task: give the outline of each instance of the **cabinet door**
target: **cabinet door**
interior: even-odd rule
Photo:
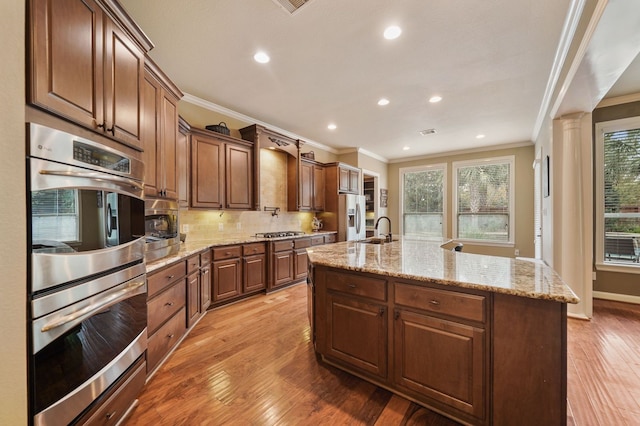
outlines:
[[[325,171],[324,167],[314,165],[313,170],[313,211],[324,211],[325,207]]]
[[[176,151],[176,157],[177,177],[178,201],[182,207],[188,207],[189,175],[189,138],[190,140],[189,130],[181,125],[179,128]]]
[[[387,310],[385,306],[358,300],[334,293],[327,293],[326,330],[327,356],[337,359],[358,369],[383,378],[387,378]]]
[[[359,171],[353,170],[349,170],[349,192],[356,194],[360,194],[360,175]]]
[[[104,46],[104,113],[106,132],[110,134],[117,139],[135,147],[142,148],[141,141],[141,117],[142,91],[144,71],[144,54],[113,21],[105,17],[104,24],[105,41]]]
[[[208,309],[211,304],[211,264],[207,264],[207,265],[201,268],[200,287],[200,312],[203,313]]]
[[[307,274],[308,262],[308,258],[307,253],[305,249],[295,250],[294,276],[295,280],[306,278]]]
[[[187,318],[187,327],[191,327],[200,316],[200,281],[199,272],[197,271],[187,277],[187,308],[186,312]]]
[[[314,168],[312,164],[300,162],[299,171],[299,177],[298,188],[299,194],[298,209],[301,211],[308,211],[313,208],[314,182],[313,180],[314,176],[313,170]]]
[[[103,124],[103,12],[94,0],[32,0],[31,5],[31,42],[29,47],[31,56],[29,98],[30,102],[92,129],[97,129],[97,125]]]
[[[266,288],[266,256],[263,254],[253,256],[245,257],[243,261],[243,292],[246,293],[262,290]]]
[[[157,197],[161,195],[162,183],[162,169],[161,164],[162,152],[162,148],[160,136],[160,129],[158,112],[161,104],[161,88],[159,83],[153,76],[146,72],[142,88],[143,109],[142,120],[142,130],[141,132],[144,151],[142,155],[145,166],[144,192],[146,196]]]
[[[253,206],[253,149],[246,147],[226,144],[226,208],[235,209],[251,209]]]
[[[294,267],[294,259],[293,250],[288,251],[278,252],[272,254],[272,281],[271,286],[275,287],[287,284],[293,281]]]
[[[485,417],[485,403],[484,396],[486,392],[485,377],[485,333],[482,329],[417,313],[398,309],[395,315],[394,330],[394,348],[395,362],[394,381],[399,386],[479,418]]]
[[[224,143],[219,140],[194,133],[191,138],[192,150],[191,175],[191,191],[190,202],[192,207],[220,208],[224,207],[224,169],[225,165],[224,158]]]
[[[350,189],[350,176],[349,169],[339,167],[339,186],[338,190],[341,192],[348,192]]]
[[[220,301],[238,296],[241,294],[241,269],[240,259],[231,259],[228,260],[213,262],[213,301],[215,302]]]
[[[167,92],[163,90],[162,92],[160,114],[162,148],[163,192],[163,197],[175,200],[178,200],[178,190],[177,173],[178,165],[177,161],[178,137],[178,114],[177,107],[178,99]]]

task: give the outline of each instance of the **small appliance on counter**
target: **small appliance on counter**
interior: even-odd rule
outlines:
[[[178,252],[180,244],[180,236],[178,230],[178,216],[179,210],[178,203],[172,200],[154,199],[147,199],[145,202],[145,236],[146,244],[145,257],[148,262],[162,258]]]
[[[322,220],[314,216],[312,220],[312,230],[313,232],[317,232],[323,228]]]

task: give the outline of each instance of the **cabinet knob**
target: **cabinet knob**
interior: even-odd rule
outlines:
[[[164,304],[166,305],[164,306],[169,306],[169,307],[174,305],[174,302],[168,302]]]
[[[431,301],[430,299],[430,303],[433,305],[440,305],[440,302],[438,300],[432,299]]]
[[[379,316],[383,317],[381,316],[383,316],[385,312],[385,308],[382,308],[382,306],[379,310]]]
[[[107,413],[105,416],[106,419],[109,420],[113,418],[116,414],[116,411],[112,411],[114,412]]]
[[[168,338],[170,339],[174,337],[176,335],[174,334],[168,334],[167,337]]]
[[[348,287],[352,288],[356,288],[356,285],[354,284],[348,284]]]
[[[174,277],[174,275],[171,275],[167,276],[167,279],[173,279]]]

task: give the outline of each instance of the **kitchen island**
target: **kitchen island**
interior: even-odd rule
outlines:
[[[349,242],[310,248],[309,307],[315,348],[321,359],[465,424],[490,425],[557,425],[566,424],[567,366],[566,303],[578,303],[578,298],[553,270],[543,264],[529,261],[451,251],[440,248],[441,241],[404,239],[384,244]]]

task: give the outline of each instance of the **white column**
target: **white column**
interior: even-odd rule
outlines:
[[[585,189],[583,181],[583,162],[581,148],[581,120],[583,112],[562,117],[562,157],[561,178],[562,196],[561,203],[562,209],[561,230],[561,276],[581,300],[578,305],[568,304],[568,313],[575,316],[587,318],[589,317],[585,309],[585,297],[591,297],[590,282],[586,281],[585,272],[585,261],[590,263],[590,259],[585,259],[584,241],[584,232],[593,232],[584,228],[584,215],[593,213],[589,211],[584,211],[583,193]]]

